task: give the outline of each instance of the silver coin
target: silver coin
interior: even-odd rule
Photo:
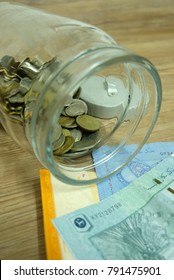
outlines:
[[[24,103],[24,99],[23,96],[20,95],[20,93],[16,93],[18,94],[12,96],[8,98],[9,102],[13,104],[14,103]]]
[[[34,66],[31,62],[29,58],[28,58],[22,62],[19,66],[17,70],[17,74],[18,72],[20,77],[20,73],[21,74],[33,79],[34,77],[35,79],[36,75],[40,72],[40,68],[39,70],[35,65]]]
[[[56,124],[54,128],[53,139],[53,143],[59,139],[62,133],[62,127],[58,124]]]
[[[32,82],[32,80],[27,77],[25,77],[21,79],[20,84],[20,92],[23,96],[30,90]]]
[[[75,143],[71,149],[71,151],[82,151],[91,149],[95,147],[101,140],[101,134],[98,132],[93,132],[95,133],[88,134],[82,137],[81,141],[75,142]]]
[[[83,114],[87,114],[88,109],[86,103],[84,101],[77,99],[73,99],[72,103],[65,109],[66,114],[69,116],[73,117],[78,116]]]
[[[63,157],[70,158],[78,158],[88,154],[89,152],[89,150],[83,150],[85,151],[81,151],[73,152],[71,151],[64,154],[63,153]]]
[[[82,137],[82,133],[81,130],[80,130],[76,128],[72,129],[71,128],[70,132],[75,141],[75,142],[80,141]]]
[[[71,125],[65,127],[69,129],[70,129],[78,127],[77,126],[77,124],[75,120]]]
[[[53,144],[53,151],[57,150],[58,148],[62,147],[65,142],[65,135],[63,134],[60,135],[62,136],[58,137],[60,138],[56,140]]]
[[[15,60],[13,56],[10,56],[7,55],[3,56],[0,60],[0,65],[5,68],[8,69],[9,67],[10,66],[15,64]]]
[[[41,69],[41,68],[43,64],[43,63],[39,57],[37,56],[35,56],[32,60],[32,62],[31,60],[32,66],[33,64],[36,69]]]

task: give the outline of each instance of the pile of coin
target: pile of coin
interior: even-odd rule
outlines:
[[[2,110],[5,115],[15,120],[20,123],[23,123],[24,119],[25,102],[24,98],[30,89],[33,79],[35,79],[39,71],[40,66],[31,61],[28,57],[22,62],[18,62],[11,56],[5,56],[0,59],[0,105]]]
[[[53,143],[53,152],[55,156],[62,156],[66,157],[73,158],[79,157],[89,153],[101,140],[101,136],[100,129],[102,124],[98,119],[87,114],[87,107],[85,103],[79,99],[80,100],[73,99],[72,103],[63,110],[68,113],[71,112],[70,115],[60,115],[59,122],[57,132],[57,139]],[[77,104],[77,108],[75,111],[75,102]],[[73,110],[70,109],[72,105]],[[71,114],[73,111],[73,117]]]
[[[84,101],[80,99],[80,87],[68,101],[62,111],[62,113],[55,127],[54,131],[52,147],[54,156],[76,158],[89,153],[101,140],[101,136],[100,129],[102,125],[100,120],[88,114],[88,106]],[[43,70],[48,71],[53,60],[47,62],[42,64],[36,59],[31,60],[28,58],[21,62],[17,61],[11,56],[6,55],[0,59],[0,103],[1,109],[5,115],[21,125],[25,126],[26,121],[32,117],[32,108],[31,104],[36,101],[36,96],[32,99],[28,92],[30,91],[32,84],[37,78],[39,73]]]

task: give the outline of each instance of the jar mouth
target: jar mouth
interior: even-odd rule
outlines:
[[[152,64],[147,60],[142,57],[135,55],[124,49],[117,46],[90,50],[80,54],[70,62],[56,69],[56,58],[55,61],[55,70],[50,76],[46,83],[43,83],[42,91],[37,101],[31,122],[31,141],[35,154],[45,167],[49,169],[52,174],[60,180],[71,185],[88,185],[102,181],[120,171],[127,163],[131,161],[147,140],[156,122],[159,113],[161,101],[161,83],[157,72]],[[96,120],[100,122],[98,130],[84,131],[84,127],[76,127],[82,131],[83,138],[80,140],[80,148],[76,143],[74,150],[72,148],[66,152],[55,154],[53,147],[53,140],[56,126],[64,109],[67,105],[69,101],[74,99],[75,92],[81,87],[82,95],[79,99],[86,103],[91,116],[95,119],[90,119],[91,123]],[[97,93],[101,88],[101,95]],[[88,143],[85,148],[84,143]]]

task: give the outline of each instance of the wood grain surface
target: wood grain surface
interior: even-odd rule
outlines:
[[[152,133],[148,142],[169,141],[174,141],[174,127],[173,123],[174,107],[174,0],[126,0],[90,0],[86,1],[74,0],[38,0],[19,1],[12,1],[13,2],[18,2],[43,9],[47,11],[89,23],[102,29],[109,34],[121,44],[152,61],[159,73],[162,81],[163,91],[163,100],[160,115],[157,123]],[[45,249],[41,199],[39,176],[39,169],[42,167],[35,157],[29,154],[17,145],[5,132],[0,125],[0,259],[46,259]]]

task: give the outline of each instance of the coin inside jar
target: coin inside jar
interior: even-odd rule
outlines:
[[[58,149],[63,146],[63,145],[65,142],[65,135],[62,133],[60,137],[56,140],[54,141],[52,145],[53,145],[53,151],[57,150]]]
[[[59,120],[59,124],[63,127],[67,128],[72,127],[73,123],[74,125],[75,119],[74,118],[66,116],[60,116]]]
[[[63,145],[54,151],[54,155],[58,155],[57,156],[67,153],[72,147],[74,143],[75,142],[73,137],[71,136],[66,136],[65,139],[65,141]]]
[[[31,122],[34,107],[38,96],[38,92],[40,92],[40,83],[34,83],[37,79],[37,75],[43,79],[44,79],[50,75],[53,66],[55,67],[54,63],[57,59],[53,59],[42,64],[35,58],[31,59],[26,57],[22,62],[16,62],[13,57],[5,56],[0,61],[0,97],[4,101],[2,102],[3,110],[16,122],[22,122],[24,127]],[[76,92],[70,96],[67,96],[59,119],[55,125],[52,137],[52,149],[54,156],[60,156],[73,159],[89,154],[94,147],[101,141],[101,131],[103,124],[99,119],[93,116],[89,115],[88,111],[91,111],[87,104],[87,102],[81,98],[81,87],[79,87]]]
[[[73,153],[71,150],[66,153],[62,155],[64,156],[62,157],[67,158],[76,159],[83,156],[87,155],[89,152],[89,150],[78,151],[76,152],[74,151]]]
[[[74,128],[73,130],[72,128],[70,132],[73,137],[75,141],[75,142],[80,141],[82,137],[82,133],[80,129]]]
[[[84,131],[94,132],[100,129],[101,125],[101,123],[97,118],[87,115],[81,115],[76,118],[76,121],[78,125],[81,129],[86,130]]]
[[[69,116],[74,117],[84,114],[87,114],[87,110],[88,110],[86,103],[81,100],[77,99],[74,99],[70,105],[65,109],[65,113]]]
[[[100,132],[96,131],[98,132],[91,133],[83,136],[81,140],[82,141],[75,142],[71,149],[71,151],[75,151],[76,152],[88,150],[94,148],[101,140],[101,136]]]
[[[63,127],[62,132],[65,136],[72,136],[71,132],[70,131],[70,130],[64,128]]]
[[[56,124],[54,128],[53,139],[53,143],[58,139],[59,139],[62,133],[62,127],[58,124]]]

